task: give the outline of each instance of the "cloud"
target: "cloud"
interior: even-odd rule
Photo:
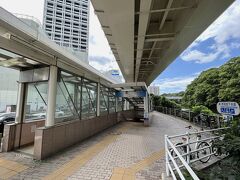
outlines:
[[[199,64],[212,62],[218,59],[226,58],[230,57],[231,51],[233,49],[239,48],[240,44],[235,42],[231,43],[228,41],[233,41],[240,38],[240,30],[239,32],[240,26],[239,20],[240,18],[240,0],[237,0],[211,25],[180,55],[181,60],[188,61],[188,62],[192,61]],[[209,48],[210,52],[208,51],[204,52],[197,49],[202,45],[203,41],[204,42],[212,38],[213,42],[212,44]]]
[[[96,15],[95,15],[93,7],[91,3],[90,4],[90,13],[89,38],[89,64],[96,69],[103,73],[107,72],[110,70],[115,69],[119,70],[120,74],[120,79],[124,80],[123,79],[121,71],[119,67],[111,50],[105,35],[103,31],[100,23]]]
[[[230,47],[226,44],[222,44],[220,47],[218,44],[214,44],[209,47],[210,51],[211,52],[203,52],[199,50],[195,49],[188,49],[181,54],[183,55],[180,56],[182,60],[189,62],[191,61],[195,62],[199,64],[208,63],[214,61],[219,58],[226,58],[230,57]],[[234,44],[231,46],[236,46],[239,44]]]
[[[197,50],[192,50],[194,51],[188,51],[186,52],[181,56],[182,60],[187,61],[195,61],[197,63],[206,63],[214,61],[219,54],[219,52],[213,53],[211,53],[207,54]]]
[[[160,93],[170,93],[184,91],[189,84],[199,75],[199,73],[195,73],[189,76],[177,77],[172,78],[156,79],[151,85],[160,86]]]
[[[108,58],[103,56],[89,56],[89,60],[91,63],[95,62],[99,64],[100,65],[104,66],[108,64],[109,63],[111,63],[111,59]]]
[[[108,42],[102,29],[99,21],[96,15],[95,15],[93,7],[91,3],[90,2],[90,6],[89,31],[89,57],[97,57],[97,56],[101,57],[105,57],[110,59],[114,59],[114,57],[112,53],[108,44]]]
[[[240,30],[239,32],[240,26],[239,20],[240,18],[240,0],[237,0],[216,20],[214,21],[212,25],[211,25],[197,38],[196,42],[201,42],[206,40],[210,38],[214,38],[214,40],[218,43],[223,43],[232,38],[240,38]]]

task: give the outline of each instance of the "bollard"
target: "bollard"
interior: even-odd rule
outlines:
[[[189,132],[185,133],[187,134],[187,143],[186,141],[187,147],[187,162],[189,165],[190,161],[190,152],[189,154],[190,150],[189,139],[190,139],[189,134]]]

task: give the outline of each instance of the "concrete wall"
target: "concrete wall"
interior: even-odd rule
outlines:
[[[34,143],[35,133],[36,128],[38,128],[44,126],[45,122],[45,120],[40,120],[36,121],[26,122],[22,124],[7,124],[4,126],[3,141],[3,146],[2,148],[4,152],[10,151],[14,149],[18,148],[25,145],[32,144]]]
[[[56,153],[87,138],[97,133],[118,123],[118,122],[126,120],[126,118],[130,118],[134,119],[136,113],[132,110],[128,110],[130,111],[125,111],[114,113],[107,115],[96,117],[91,119],[71,121],[50,127],[46,128],[38,128],[35,133],[34,152],[34,158],[39,160],[50,156]]]

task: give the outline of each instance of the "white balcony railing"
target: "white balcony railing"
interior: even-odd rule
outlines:
[[[228,128],[217,128],[219,129],[214,129],[201,131],[189,132],[182,134],[171,136],[165,135],[165,147],[166,169],[166,175],[169,176],[171,175],[174,180],[178,179],[185,180],[184,172],[186,172],[195,180],[200,180],[196,174],[193,170],[190,165],[196,162],[200,162],[205,163],[209,161],[211,157],[216,155],[218,151],[217,147],[214,148],[214,142],[223,140],[223,135],[224,137],[223,131]]]

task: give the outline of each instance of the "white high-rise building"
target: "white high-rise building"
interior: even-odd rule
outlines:
[[[61,46],[73,51],[76,54],[85,61],[87,61],[88,55],[88,47],[89,25],[89,0],[45,0],[44,9],[43,26],[45,30],[50,39],[51,39]]]

